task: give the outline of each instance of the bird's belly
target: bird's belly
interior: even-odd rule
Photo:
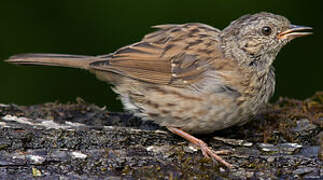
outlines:
[[[240,104],[235,101],[228,101],[230,102],[219,104],[215,104],[213,108],[209,108],[204,114],[198,117],[196,116],[191,119],[188,123],[181,127],[184,130],[190,133],[195,134],[206,134],[211,133],[215,131],[220,130],[236,125],[242,125],[253,119],[258,112],[265,103],[259,103],[255,104],[254,102],[245,102]]]
[[[206,134],[248,121],[255,113],[255,105],[247,101],[239,102],[237,97],[216,94],[207,96],[203,95],[195,95],[189,92],[174,88],[168,88],[166,89],[155,89],[152,91],[146,91],[144,96],[132,96],[128,94],[121,94],[121,99],[126,109],[132,111],[137,116],[151,120],[162,126],[167,126],[180,128],[188,133],[197,134]]]
[[[211,133],[215,131],[224,129],[241,123],[249,120],[252,115],[251,111],[246,108],[248,107],[242,107],[233,102],[229,102],[231,103],[216,104],[217,107],[209,108],[207,112],[203,115],[199,117],[195,117],[195,119],[191,119],[191,121],[181,128],[186,131],[193,134],[206,134]]]

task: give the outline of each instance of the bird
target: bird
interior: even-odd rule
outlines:
[[[6,61],[13,64],[34,65],[57,66],[85,69],[96,75],[98,79],[113,84],[113,89],[119,96],[125,110],[130,112],[144,120],[151,120],[160,125],[165,127],[171,132],[178,135],[199,147],[205,157],[214,159],[230,169],[233,165],[224,160],[220,155],[195,135],[202,134],[207,134],[236,125],[242,125],[250,121],[267,104],[275,89],[275,75],[273,63],[281,48],[294,39],[312,34],[312,27],[293,25],[286,17],[266,12],[244,15],[233,21],[223,30],[201,23],[169,24],[153,26],[157,30],[144,36],[141,41],[125,46],[109,54],[92,56],[61,54],[50,54],[38,53],[20,54],[9,57]]]

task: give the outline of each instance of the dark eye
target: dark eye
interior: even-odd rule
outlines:
[[[262,29],[262,34],[266,36],[269,36],[271,34],[272,30],[269,26],[264,26]]]

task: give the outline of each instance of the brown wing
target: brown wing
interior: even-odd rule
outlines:
[[[207,25],[194,23],[195,24],[171,25],[163,25],[155,26],[155,28],[159,28],[159,30],[145,36],[140,42],[121,48],[114,53],[105,57],[101,56],[103,60],[94,62],[89,65],[92,69],[104,71],[112,71],[128,77],[152,83],[165,84],[176,86],[183,86],[194,82],[203,76],[203,73],[214,60],[222,56],[218,43],[217,35],[220,31]]]

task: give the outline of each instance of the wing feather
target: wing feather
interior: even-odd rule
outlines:
[[[218,34],[220,31],[207,25],[194,23],[194,24],[173,25],[171,24],[154,26],[154,28],[158,28],[159,30],[145,36],[140,42],[121,48],[104,59],[96,62],[91,63],[90,68],[105,71],[110,71],[132,78],[152,83],[165,84],[176,86],[185,86],[195,82],[203,77],[203,73],[208,69],[216,58],[223,56],[219,50],[219,43]]]

